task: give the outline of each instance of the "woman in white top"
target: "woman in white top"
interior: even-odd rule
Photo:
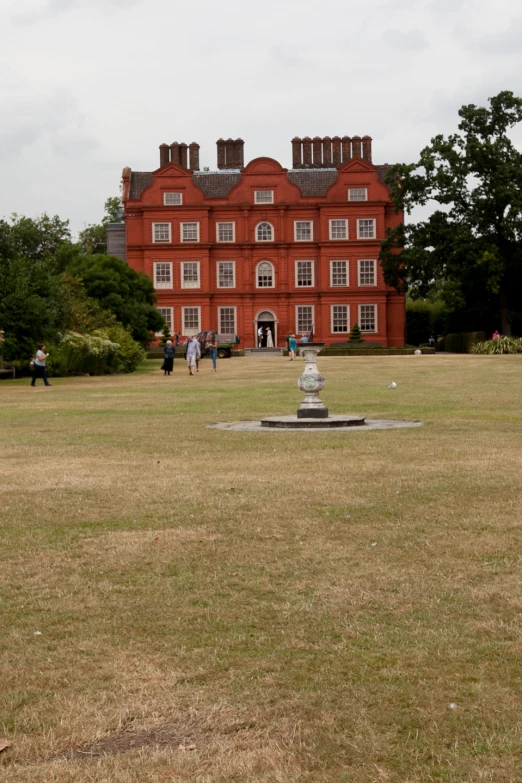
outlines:
[[[273,348],[274,346],[272,332],[270,328],[268,328],[267,331],[266,347],[269,348]]]
[[[52,385],[48,382],[46,366],[46,360],[50,354],[45,353],[45,344],[39,344],[33,362],[33,374],[31,384],[34,387],[37,378],[42,378],[45,386],[50,386]]]

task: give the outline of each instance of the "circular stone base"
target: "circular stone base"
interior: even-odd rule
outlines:
[[[333,427],[325,426],[325,420],[314,420],[312,428],[302,425],[303,419],[297,421],[297,417],[273,417],[279,420],[286,418],[293,419],[297,425],[292,427],[270,426],[263,426],[262,421],[266,420],[231,422],[223,422],[212,425],[207,425],[208,428],[231,431],[268,432],[349,432],[364,432],[374,430],[379,430],[403,428],[413,428],[422,426],[423,422],[417,421],[383,420],[373,420],[362,417],[338,417],[344,419],[352,419],[362,418],[364,423],[358,426],[349,426]]]
[[[262,427],[281,428],[291,429],[296,428],[302,429],[313,428],[336,428],[362,426],[365,424],[365,418],[363,417],[337,415],[320,418],[312,417],[286,416],[265,418],[260,421]]]

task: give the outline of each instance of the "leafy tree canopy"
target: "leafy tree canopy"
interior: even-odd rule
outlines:
[[[130,327],[134,339],[146,346],[150,339],[150,331],[161,331],[164,325],[164,320],[155,306],[156,297],[152,281],[147,275],[135,272],[123,261],[115,257],[102,254],[88,255],[77,253],[68,260],[66,270],[70,276],[81,278],[88,296],[96,300],[103,309],[111,312],[123,324]]]
[[[509,130],[522,121],[522,100],[505,90],[489,100],[489,108],[466,105],[460,109],[459,133],[434,137],[414,164],[398,164],[389,171],[388,180],[396,210],[410,212],[415,206],[439,205],[428,219],[399,226],[389,232],[386,240],[382,243],[380,256],[386,282],[402,292],[409,288],[412,297],[426,296],[435,281],[439,283],[443,299],[453,308],[472,307],[479,311],[494,306],[500,315],[503,334],[511,334],[511,311],[519,306],[522,279],[522,154],[513,145],[508,135]]]

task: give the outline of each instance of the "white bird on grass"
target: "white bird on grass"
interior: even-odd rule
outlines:
[[[396,388],[397,385],[396,382],[392,381],[392,383],[387,386],[389,387],[387,388],[392,389]]]

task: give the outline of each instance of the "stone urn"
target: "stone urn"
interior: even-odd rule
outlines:
[[[318,395],[325,385],[325,379],[318,370],[317,365],[317,356],[320,351],[324,347],[324,343],[308,343],[300,345],[300,354],[304,356],[305,366],[303,373],[298,379],[297,384],[299,388],[303,391],[305,396],[297,412],[297,418],[328,418],[328,410],[324,405]]]

